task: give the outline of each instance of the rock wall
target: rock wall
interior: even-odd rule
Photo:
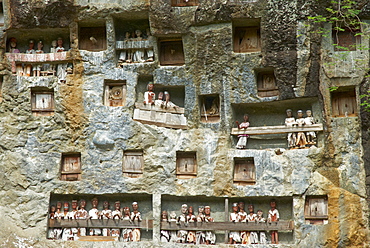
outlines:
[[[139,243],[99,242],[99,247],[179,247],[180,244],[159,243],[160,214],[163,209],[179,212],[182,203],[211,205],[216,221],[224,221],[225,198],[230,212],[232,202],[241,200],[263,210],[266,217],[271,199],[276,197],[282,220],[294,220],[294,231],[280,234],[280,245],[261,245],[257,247],[366,247],[369,243],[368,200],[369,171],[368,136],[368,113],[362,108],[357,116],[332,117],[330,87],[352,87],[356,93],[357,108],[360,109],[359,94],[368,91],[367,71],[357,64],[358,60],[370,60],[368,51],[350,52],[350,56],[340,61],[335,57],[330,37],[322,37],[311,31],[317,27],[307,26],[307,17],[325,13],[326,1],[310,1],[262,0],[237,4],[222,0],[199,0],[199,5],[192,7],[171,7],[170,0],[134,1],[129,0],[105,1],[23,1],[9,0],[4,2],[6,18],[5,33],[16,35],[26,32],[30,36],[19,43],[27,45],[28,38],[39,39],[38,32],[56,36],[62,28],[68,28],[70,52],[69,63],[73,64],[73,74],[69,74],[63,84],[56,76],[29,77],[12,75],[11,63],[4,58],[0,67],[3,78],[0,108],[0,209],[2,220],[0,226],[0,247],[92,247],[98,244],[89,242],[47,240],[48,208],[58,200],[87,199],[88,203],[96,195],[101,209],[103,199],[120,200],[126,204],[138,200],[144,218],[153,219],[153,230],[143,232],[143,241]],[[283,125],[287,107],[296,110],[312,108],[314,116],[325,127],[318,134],[318,144],[308,149],[287,149],[285,135],[251,137],[246,150],[235,149],[237,139],[230,134],[236,120],[241,121],[244,113],[249,113],[251,127]],[[188,124],[187,130],[160,127],[132,120],[136,102],[143,101],[143,91],[150,80],[161,87],[176,90],[184,89],[183,103]],[[147,18],[154,41],[154,62],[125,64],[121,67],[116,66],[119,52],[116,48],[117,26]],[[79,24],[94,25],[96,20],[105,20],[107,49],[100,51],[79,50]],[[255,26],[257,22],[261,31],[261,52],[233,53],[233,36],[237,25]],[[328,196],[328,224],[314,225],[306,223],[304,210],[306,200],[311,196]],[[160,40],[182,38],[185,64],[180,66],[160,66]],[[31,106],[31,88],[53,89],[55,109],[52,116],[33,116]],[[61,154],[81,153],[82,172],[80,181],[61,181]],[[256,183],[241,186],[234,183],[234,158],[254,158]],[[197,173],[195,178],[183,179],[176,178],[176,154],[180,151],[197,152]],[[103,105],[104,89],[106,81],[124,82],[127,90],[125,106],[113,107]],[[144,161],[142,177],[137,178],[123,176],[124,151],[142,151]],[[257,72],[273,68],[279,95],[271,97],[258,97]],[[201,121],[203,95],[218,95],[220,99],[220,120],[211,124]],[[217,232],[217,247],[226,247],[223,232]],[[2,54],[7,51],[6,35],[1,43]],[[370,18],[367,4],[362,15],[365,20]],[[369,40],[364,38],[362,43],[369,47]]]

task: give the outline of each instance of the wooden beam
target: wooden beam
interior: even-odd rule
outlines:
[[[114,241],[118,241],[118,238],[120,237],[106,236],[79,236],[78,241],[82,241],[95,242]]]
[[[323,125],[321,124],[313,124],[313,125],[302,127],[288,127],[283,125],[281,126],[272,126],[254,127],[250,127],[246,129],[245,130],[236,128],[232,128],[231,135],[239,135],[243,134],[254,135],[277,134],[289,133],[304,132],[318,132],[323,131]]]
[[[73,61],[72,55],[71,52],[67,51],[66,52],[50,53],[35,54],[15,53],[7,53],[5,54],[7,58],[11,63],[13,61],[18,62],[33,63],[54,62],[63,62],[65,63]]]
[[[110,219],[106,220],[98,219],[99,220],[94,219],[94,220],[90,219],[86,220],[76,220],[74,219],[70,220],[50,219],[48,224],[49,228],[78,228],[82,227],[91,228],[133,228],[148,229],[152,229],[153,227],[153,220],[144,220],[140,222],[136,221],[131,222],[128,220],[114,220]]]
[[[171,113],[180,114],[184,114],[184,108],[180,107],[170,107],[166,108],[164,107],[162,108],[159,106],[147,104],[136,102],[135,104],[135,108],[137,108],[143,110],[160,112]]]
[[[271,230],[278,231],[291,231],[294,229],[294,225],[293,221],[280,221],[276,222],[265,223],[247,222],[211,222],[205,223],[207,222],[197,223],[198,222],[192,223],[178,223],[180,224],[165,222],[161,222],[161,230],[170,230],[174,231],[177,230],[210,231],[220,230],[233,231],[273,231]]]

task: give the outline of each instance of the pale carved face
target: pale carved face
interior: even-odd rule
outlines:
[[[306,113],[307,117],[311,117],[312,115],[312,114],[311,110],[307,110]]]
[[[148,90],[149,91],[153,91],[154,89],[154,85],[152,84],[148,84],[148,88],[147,86]]]
[[[138,209],[138,204],[134,203],[136,204],[132,204],[133,211],[137,211]]]
[[[182,205],[181,209],[181,213],[184,214],[188,213],[187,212],[187,205]]]
[[[203,207],[199,207],[198,210],[199,214],[203,214],[204,210],[204,208]]]
[[[129,207],[125,207],[124,210],[123,210],[125,215],[128,216],[130,215],[130,211]]]
[[[260,209],[257,213],[258,217],[263,217],[263,213]]]

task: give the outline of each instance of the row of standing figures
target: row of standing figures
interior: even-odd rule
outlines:
[[[193,231],[181,230],[177,231],[161,230],[160,237],[161,242],[185,243],[198,244],[203,244],[214,245],[216,242],[216,234],[212,231]],[[192,206],[187,207],[187,204],[183,204],[181,207],[181,213],[178,217],[174,211],[173,211],[168,215],[167,211],[163,211],[161,219],[162,222],[167,222],[180,225],[182,223],[206,222],[214,222],[214,220],[211,216],[211,210],[210,206],[200,206],[198,209],[198,215],[196,216],[194,215],[194,211]]]
[[[15,64],[15,61],[12,66],[12,70],[16,75],[21,76],[41,76],[41,71],[47,70],[47,74],[55,75],[55,71],[58,77],[61,82],[65,82],[67,73],[72,73],[72,67],[68,66],[67,67],[67,63],[58,64],[57,66],[54,64],[47,65],[45,64]],[[44,54],[43,47],[43,41],[38,41],[37,45],[37,49],[35,49],[35,44],[34,40],[29,40],[28,49],[24,52],[27,54]],[[63,41],[62,37],[52,41],[52,45],[50,49],[50,53],[58,53],[66,51],[63,45]],[[9,53],[21,53],[17,46],[17,42],[16,38],[12,37],[9,41]]]
[[[244,202],[233,203],[229,221],[232,222],[249,222],[262,223],[275,221],[279,221],[279,212],[276,208],[276,203],[274,199],[270,203],[271,208],[269,211],[267,221],[263,216],[262,210],[258,210],[256,215],[254,212],[254,206],[249,204],[248,208],[249,214],[244,210],[245,206]],[[198,216],[194,215],[194,211],[192,206],[188,206],[184,203],[181,207],[181,212],[180,216],[176,216],[176,214],[173,210],[168,216],[167,210],[162,212],[161,221],[180,225],[181,224],[193,223],[196,222],[201,223],[214,222],[214,220],[211,216],[211,208],[208,206],[199,206],[198,211]],[[161,230],[161,241],[164,242],[185,243],[200,244],[215,244],[216,240],[216,234],[212,231],[193,231],[181,230],[177,231]],[[231,231],[229,235],[229,244],[267,244],[268,238],[265,231],[256,232],[250,231]],[[278,244],[278,231],[271,231],[271,243]]]
[[[232,205],[232,211],[230,214],[229,220],[232,222],[253,222],[258,223],[273,222],[279,221],[279,212],[276,208],[276,204],[275,200],[271,200],[270,205],[271,209],[269,211],[267,221],[263,216],[263,211],[259,210],[255,213],[253,204],[248,205],[248,214],[245,210],[245,206],[244,202],[234,203]],[[258,232],[254,231],[231,231],[229,235],[229,244],[268,244],[268,238],[266,232],[262,231]],[[271,231],[271,244],[278,244],[278,231]]]
[[[130,49],[126,49],[120,52],[119,58],[118,61],[118,65],[121,66],[126,63],[134,63],[153,62],[154,60],[154,55],[153,48],[149,48],[143,47],[142,48]],[[136,30],[132,35],[129,31],[125,33],[124,43],[131,42],[148,40],[151,36],[149,29],[147,29],[146,33],[146,37],[142,37],[142,31],[140,30]]]
[[[108,201],[104,201],[102,210],[100,212],[97,208],[98,204],[98,198],[93,198],[91,202],[92,206],[92,209],[88,211],[85,209],[86,205],[86,201],[81,199],[79,205],[77,200],[72,200],[71,206],[73,210],[69,211],[69,202],[64,202],[63,212],[61,209],[62,207],[62,202],[57,202],[57,206],[51,206],[49,217],[51,219],[67,219],[71,220],[74,219],[78,220],[89,219],[104,219],[127,220],[131,222],[136,221],[142,221],[142,217],[138,209],[138,202],[132,202],[132,212],[128,206],[121,209],[121,205],[119,201],[114,202],[115,210],[112,211],[109,207],[110,206]],[[82,236],[112,236],[127,242],[134,241],[140,241],[141,235],[140,229],[136,228],[133,229],[129,228],[111,228],[113,229],[105,228],[90,228],[87,231],[87,228],[49,228],[48,237],[50,239],[73,240],[77,240]]]
[[[312,131],[308,132],[300,132],[288,133],[287,139],[288,143],[288,147],[291,149],[298,148],[304,148],[309,147],[316,144],[316,133]],[[291,109],[287,109],[286,112],[287,116],[285,120],[285,127],[307,127],[316,123],[312,115],[312,110],[306,110],[306,115],[304,118],[302,109],[297,111],[297,118],[293,117]],[[236,147],[238,149],[246,149],[247,145],[247,140],[249,136],[248,134],[238,134],[238,141]],[[246,130],[250,126],[248,114],[244,114],[244,121],[240,123],[236,121],[237,128],[241,130]]]

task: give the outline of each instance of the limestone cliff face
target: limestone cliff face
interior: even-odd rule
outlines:
[[[154,219],[153,229],[145,233],[139,247],[197,247],[159,242],[160,210],[179,211],[181,204],[187,202],[196,206],[210,204],[216,221],[224,221],[225,198],[230,203],[241,200],[263,210],[266,218],[270,200],[276,197],[281,220],[294,220],[294,231],[281,233],[281,243],[278,247],[368,247],[369,241],[368,205],[369,163],[369,115],[359,106],[361,94],[369,89],[366,72],[357,61],[369,60],[369,51],[353,52],[342,61],[335,57],[330,37],[317,36],[307,24],[307,16],[325,13],[326,1],[278,0],[265,0],[253,1],[199,0],[199,5],[191,7],[171,7],[170,0],[126,0],[24,1],[4,0],[5,34],[2,38],[2,55],[7,51],[6,39],[17,35],[22,53],[29,38],[39,39],[39,33],[46,37],[48,33],[55,39],[61,34],[68,40],[69,52],[67,62],[73,65],[73,74],[68,74],[65,83],[54,76],[30,77],[12,75],[10,62],[3,56],[0,67],[3,78],[0,108],[0,247],[93,247],[97,243],[68,241],[69,242],[47,240],[47,219],[49,206],[59,200],[68,201],[85,198],[88,202],[95,196],[99,197],[101,207],[103,200],[139,201],[144,218]],[[236,120],[241,121],[244,113],[249,113],[251,127],[283,125],[287,107],[294,110],[311,108],[317,121],[323,124],[323,131],[318,133],[318,144],[308,149],[287,149],[286,135],[250,136],[247,149],[235,149],[237,139],[230,134]],[[150,81],[176,95],[183,92],[182,100],[188,129],[167,128],[135,121],[133,117],[136,102],[142,102],[146,84]],[[155,40],[154,62],[125,64],[120,69],[116,64],[120,53],[116,48],[120,29],[145,19]],[[343,87],[352,89],[356,97],[357,116],[333,117],[330,87]],[[235,27],[260,26],[261,51],[249,53],[233,52]],[[80,50],[80,27],[90,27],[103,22],[106,28],[106,49],[99,51]],[[306,224],[305,215],[305,201],[311,196],[327,196],[328,212],[327,224],[321,225]],[[160,66],[160,42],[182,38],[185,64],[180,66]],[[31,90],[35,88],[54,90],[54,109],[53,116],[33,116],[32,111]],[[62,154],[81,153],[81,181],[63,181],[60,176]],[[176,157],[178,152],[197,152],[197,173],[195,178],[183,179],[176,178]],[[234,158],[253,158],[255,167],[255,183],[244,185],[234,183]],[[103,105],[105,82],[125,82],[126,90],[125,106],[111,107]],[[131,178],[123,175],[124,150],[143,152],[143,172],[140,178]],[[274,71],[279,96],[263,97],[258,96],[258,73]],[[219,121],[204,123],[201,115],[205,96],[219,96]],[[98,247],[138,247],[137,243],[100,242]],[[370,19],[367,1],[358,1],[363,10],[361,18]],[[217,234],[217,247],[228,247],[224,242],[224,232]],[[363,39],[363,44],[369,47],[369,39]],[[261,245],[257,247],[277,247],[276,245]],[[283,154],[275,152],[279,147]]]

